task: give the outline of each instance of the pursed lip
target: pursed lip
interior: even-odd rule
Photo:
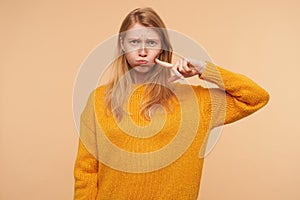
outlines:
[[[148,63],[148,61],[146,60],[137,60],[138,64],[143,65]]]

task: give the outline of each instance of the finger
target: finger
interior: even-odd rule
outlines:
[[[181,79],[184,79],[184,77],[179,71],[180,64],[180,60],[177,60],[173,66],[173,68],[171,69],[175,76],[176,76]]]
[[[197,69],[192,69],[191,72],[192,75],[195,75],[199,73]]]
[[[185,59],[183,59],[183,68],[187,74],[188,73],[192,71],[191,70],[188,66],[188,61]]]
[[[184,79],[183,75],[179,72],[178,71],[177,69],[172,68],[172,72],[173,70],[174,75],[180,79]]]
[[[196,69],[199,74],[200,72],[200,75],[203,71],[206,65],[206,62],[202,60],[190,59],[188,59],[188,66],[193,69]]]
[[[177,60],[173,66],[172,69],[177,71],[179,68],[179,63],[180,65],[179,60]]]
[[[155,61],[156,63],[164,67],[168,68],[172,68],[173,66],[173,64],[166,62],[160,60],[156,58]]]
[[[179,72],[184,73],[185,72],[183,68],[183,61],[181,58],[179,61],[178,70]]]

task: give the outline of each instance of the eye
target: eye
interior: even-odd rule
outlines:
[[[133,39],[135,40],[130,40],[129,42],[130,44],[135,46],[136,45],[139,43],[139,40]]]
[[[157,45],[157,42],[152,40],[148,41],[149,46],[152,47],[153,47]]]

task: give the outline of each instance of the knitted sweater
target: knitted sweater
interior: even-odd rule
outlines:
[[[105,200],[196,200],[198,195],[204,158],[198,155],[203,147],[211,129],[218,126],[236,121],[256,111],[265,105],[269,99],[269,94],[246,76],[228,71],[210,62],[206,62],[206,67],[200,78],[216,84],[220,87],[211,89],[200,86],[190,86],[182,84],[175,84],[176,101],[170,102],[173,108],[171,112],[154,115],[150,123],[139,114],[139,107],[145,87],[136,86],[127,106],[130,115],[124,118],[123,123],[117,124],[113,116],[106,114],[103,99],[106,86],[100,86],[93,91],[81,116],[80,137],[77,157],[74,170],[75,184],[74,200],[90,200],[94,199]]]

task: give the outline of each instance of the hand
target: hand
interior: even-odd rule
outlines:
[[[170,77],[168,81],[171,82],[181,79],[191,77],[195,75],[201,75],[205,68],[206,64],[204,61],[198,61],[200,60],[182,58],[173,64],[159,60],[156,57],[155,62],[161,66],[171,69],[173,71],[175,75],[171,77]]]

